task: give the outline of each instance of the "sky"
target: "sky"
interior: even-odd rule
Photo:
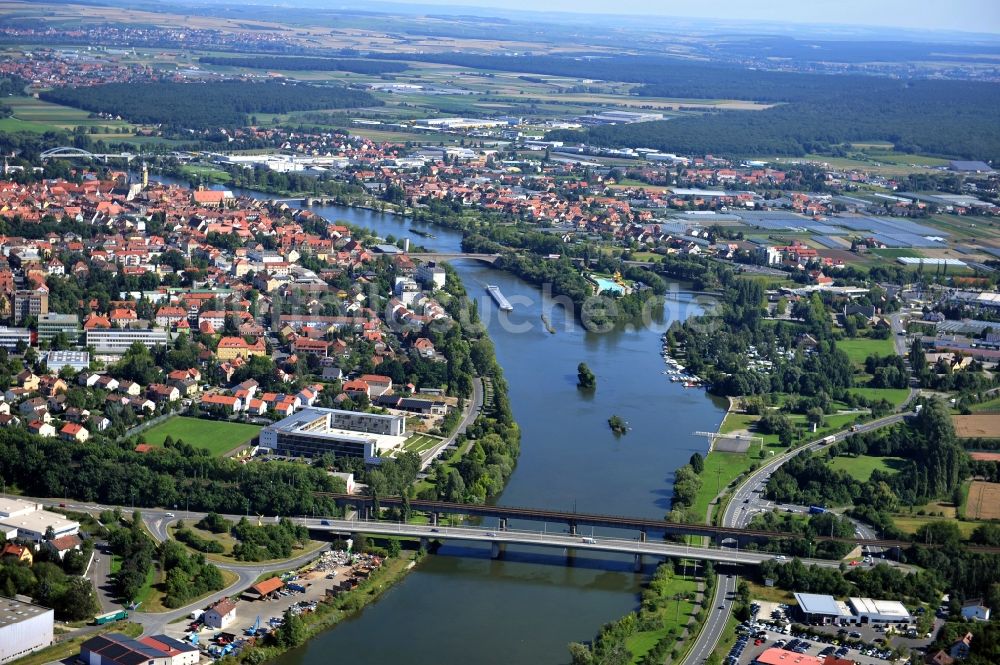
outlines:
[[[616,0],[612,3],[605,0],[401,0],[427,5],[493,7],[516,10],[555,11],[586,13],[654,15],[670,17],[727,20],[875,26],[931,30],[951,30],[1000,34],[1000,0]]]

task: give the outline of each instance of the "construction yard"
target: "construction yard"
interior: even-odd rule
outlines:
[[[258,638],[279,626],[283,614],[290,609],[295,613],[308,613],[314,611],[318,604],[337,594],[350,590],[382,564],[380,557],[366,554],[353,554],[339,550],[326,550],[300,571],[281,575],[281,587],[270,592],[263,598],[256,598],[251,588],[243,591],[237,598],[235,620],[223,629],[206,628],[200,623],[194,629],[189,621],[178,622],[168,625],[167,634],[179,640],[190,640],[193,633],[197,636],[198,644],[211,655],[219,655],[220,645],[230,644],[241,645],[254,636],[248,634],[254,630]],[[258,581],[268,586],[269,576]]]

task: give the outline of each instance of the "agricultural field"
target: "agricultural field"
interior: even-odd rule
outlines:
[[[966,516],[970,519],[1000,519],[1000,483],[994,483],[976,480],[970,484],[965,510]]]
[[[952,417],[953,422],[956,434],[959,438],[1000,438],[1000,415],[996,414],[979,414],[977,415],[956,415]]]
[[[886,473],[893,473],[899,470],[905,462],[901,457],[878,457],[862,455],[857,457],[845,456],[839,456],[830,460],[829,464],[833,469],[846,471],[851,477],[864,483],[869,480],[873,472],[877,470]]]
[[[11,108],[13,112],[12,117],[0,120],[0,129],[11,131],[34,131],[39,133],[49,131],[72,130],[77,127],[96,128],[98,138],[119,138],[131,136],[134,132],[135,126],[123,121],[108,120],[100,118],[89,118],[86,111],[43,101],[29,97],[12,97],[3,99],[3,103]]]
[[[180,416],[175,416],[143,433],[141,437],[148,443],[154,445],[162,445],[168,435],[175,441],[182,440],[192,446],[205,449],[215,456],[221,456],[235,449],[256,437],[261,427],[256,425],[209,420]]]

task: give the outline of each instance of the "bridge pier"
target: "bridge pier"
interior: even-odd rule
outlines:
[[[506,531],[508,527],[507,524],[507,518],[500,518],[499,521],[499,530],[504,531]]]
[[[574,536],[578,535],[577,529],[577,525],[575,521],[572,521],[569,523],[570,535]]]
[[[637,553],[634,557],[634,571],[638,573],[642,571],[643,565],[643,554]]]
[[[639,542],[644,543],[647,541],[647,533],[645,530],[641,530],[640,533],[639,538]]]
[[[497,559],[501,557],[503,553],[503,545],[497,541],[493,541],[491,544],[491,559]]]
[[[425,536],[420,538],[420,549],[425,552],[429,550],[429,539]]]

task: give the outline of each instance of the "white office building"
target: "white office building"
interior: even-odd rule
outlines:
[[[405,417],[398,415],[385,415],[312,407],[307,408],[265,428],[260,433],[260,447],[272,450],[277,454],[292,457],[318,457],[329,451],[338,456],[361,457],[367,461],[374,463],[391,452],[400,448],[407,438]]]
[[[52,644],[54,631],[54,610],[6,597],[0,597],[0,664],[13,661]]]
[[[86,345],[94,347],[96,353],[111,355],[123,355],[133,343],[138,342],[151,349],[157,346],[169,344],[169,336],[167,330],[155,329],[144,330],[122,329],[91,329],[86,332]]]
[[[42,356],[49,370],[54,371],[58,371],[67,366],[77,372],[83,371],[89,369],[90,363],[90,356],[89,352],[79,351],[68,351],[59,350],[47,352]]]
[[[25,328],[17,328],[4,326],[0,326],[0,347],[10,351],[15,351],[19,342],[23,342],[27,346],[31,346],[31,333],[29,329]]]
[[[419,266],[415,273],[416,280],[431,289],[438,289],[444,287],[446,280],[446,274],[445,269],[433,262],[428,262]]]

